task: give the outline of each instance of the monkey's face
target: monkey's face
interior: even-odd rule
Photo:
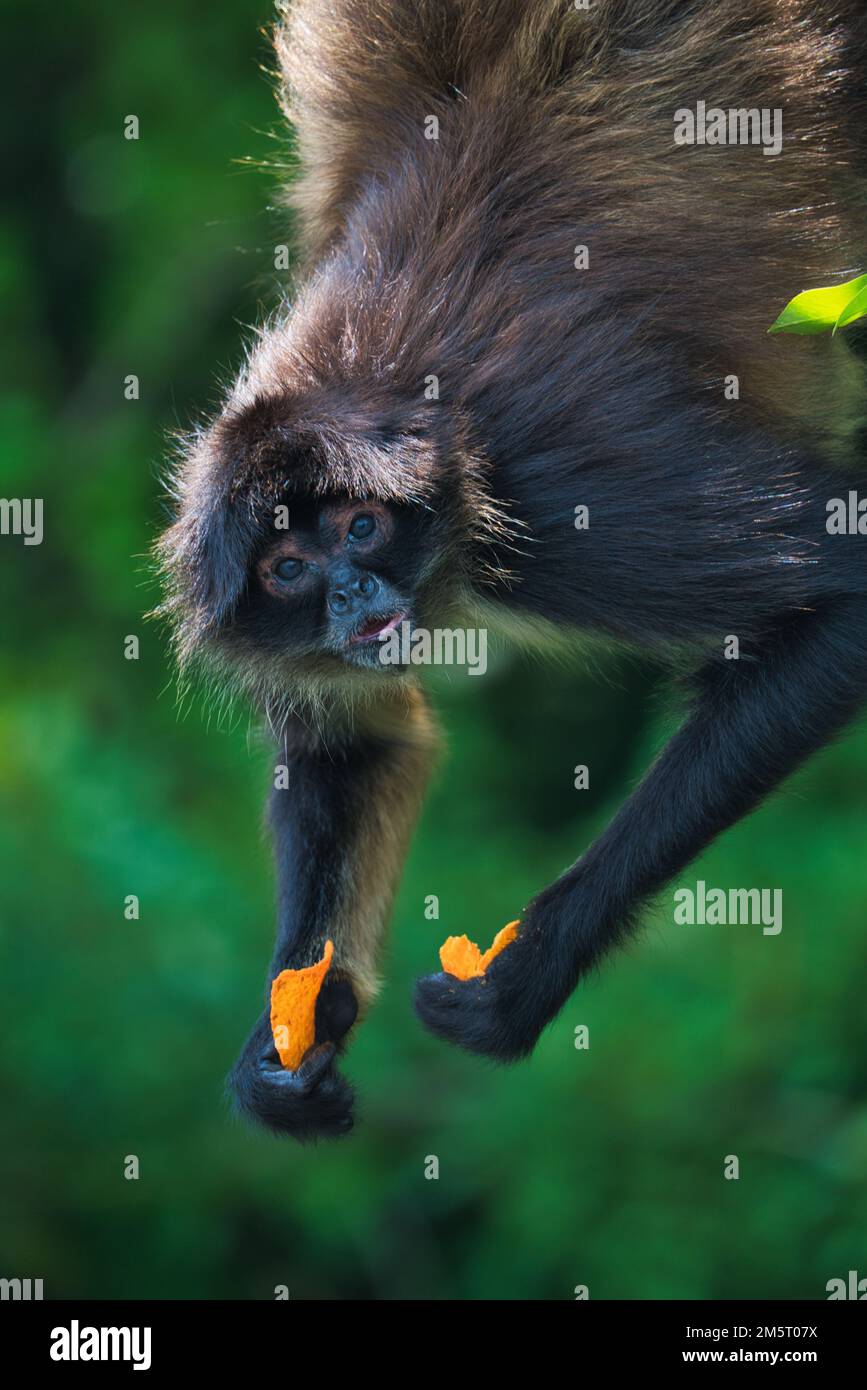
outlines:
[[[218,419],[192,436],[172,483],[175,517],[158,542],[157,553],[167,584],[162,612],[173,622],[179,662],[185,671],[201,669],[222,686],[250,696],[277,724],[285,710],[351,714],[356,702],[377,696],[376,684],[416,680],[418,671],[393,659],[410,644],[386,640],[396,629],[466,626],[472,613],[474,586],[494,584],[501,572],[495,547],[512,535],[508,518],[487,495],[485,461],[471,446],[466,421],[392,399],[391,393],[312,385],[283,386],[298,369],[280,343],[266,337]]]
[[[249,638],[272,652],[286,656],[323,654],[355,667],[391,669],[382,662],[382,639],[415,619],[423,527],[420,517],[411,508],[385,505],[376,501],[344,501],[292,506],[290,528],[270,531],[263,539],[254,561],[247,598],[238,616]]]

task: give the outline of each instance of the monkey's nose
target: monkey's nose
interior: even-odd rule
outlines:
[[[375,596],[379,589],[379,582],[374,575],[364,573],[345,583],[341,583],[331,589],[328,598],[328,606],[332,613],[338,616],[345,616],[366,605]]]

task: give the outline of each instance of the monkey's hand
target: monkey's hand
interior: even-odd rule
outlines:
[[[315,1041],[294,1072],[283,1067],[276,1052],[268,1013],[259,1019],[229,1079],[229,1086],[239,1110],[259,1124],[278,1134],[305,1142],[319,1138],[338,1138],[352,1129],[353,1090],[337,1072],[334,1065],[338,1046],[356,1019],[357,1003],[351,985],[347,979],[325,979],[317,1000]]]
[[[423,1023],[438,1036],[474,1052],[505,1062],[517,1060],[531,1053],[543,1029],[562,1006],[576,982],[559,953],[552,947],[556,935],[544,921],[546,914],[538,899],[523,915],[517,937],[491,961],[483,974],[464,980],[443,972],[418,979],[415,990],[415,1009]]]

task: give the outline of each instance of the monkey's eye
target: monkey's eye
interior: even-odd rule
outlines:
[[[295,558],[285,558],[277,563],[274,567],[273,572],[277,578],[284,582],[296,579],[301,573],[304,567],[303,562]]]
[[[355,517],[349,528],[349,535],[352,539],[359,540],[369,537],[375,529],[376,524],[374,518],[368,514],[361,514]]]

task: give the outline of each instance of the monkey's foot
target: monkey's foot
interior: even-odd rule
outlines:
[[[358,1006],[348,982],[340,980],[323,987],[317,1006],[315,1044],[306,1052],[295,1070],[286,1069],[278,1058],[268,1016],[261,1017],[229,1079],[229,1088],[241,1113],[275,1133],[305,1142],[321,1138],[337,1138],[349,1132],[353,1124],[353,1090],[335,1069],[336,1043],[354,1022]]]
[[[505,1063],[529,1056],[545,1026],[556,1016],[577,983],[570,956],[560,948],[557,905],[549,911],[540,899],[528,908],[519,924],[512,924],[495,938],[496,954],[494,948],[481,958],[483,972],[464,979],[445,972],[418,979],[415,990],[415,1009],[422,1022],[436,1035],[469,1050]],[[443,965],[450,965],[450,953],[442,957]]]
[[[305,1142],[321,1138],[338,1138],[352,1129],[353,1090],[334,1068],[335,1047],[331,1043],[319,1044],[309,1050],[296,1071],[289,1071],[282,1066],[274,1048],[267,1022],[263,1020],[257,1027],[229,1079],[229,1086],[238,1108],[244,1115],[275,1133]]]
[[[527,978],[522,979],[505,958],[518,947],[516,942],[483,974],[463,981],[445,972],[417,979],[415,990],[415,1008],[422,1022],[437,1036],[477,1053],[504,1062],[518,1060],[531,1052],[548,1018],[527,995]]]

